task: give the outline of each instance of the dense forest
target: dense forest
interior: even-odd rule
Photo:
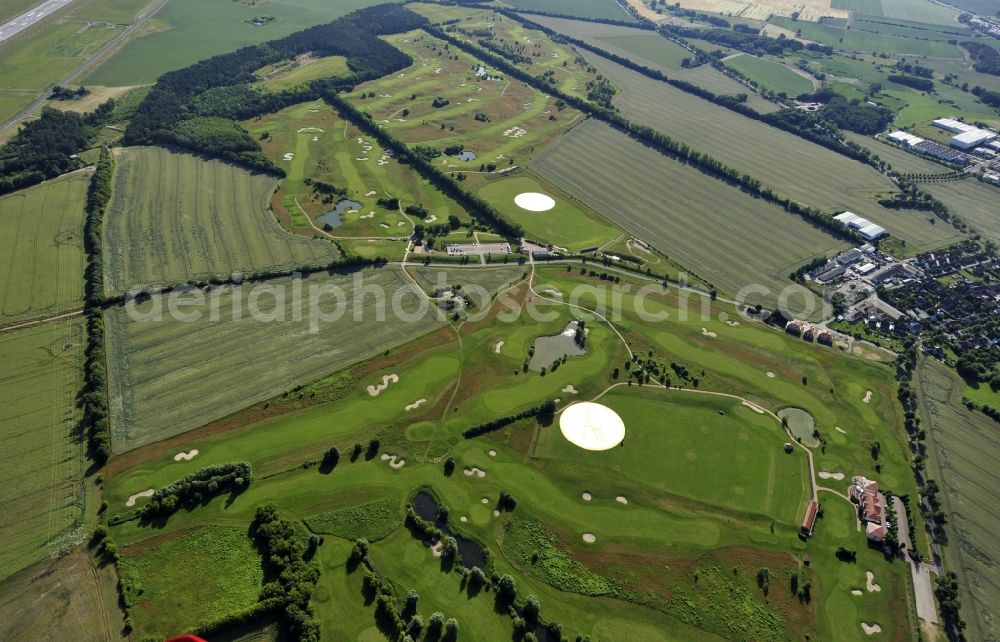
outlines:
[[[985,44],[968,41],[969,42],[962,42],[961,46],[967,50],[975,62],[974,68],[977,72],[1000,76],[1000,53],[997,49]]]
[[[306,29],[283,38],[214,57],[163,75],[140,106],[125,134],[125,144],[174,144],[278,175],[284,173],[264,156],[258,143],[233,121],[271,112],[319,96],[309,88],[269,94],[250,87],[255,70],[308,52],[321,57],[338,55],[346,57],[351,75],[336,81],[340,89],[408,67],[412,59],[377,36],[411,30],[424,24],[426,19],[398,4],[391,3],[373,6],[350,13],[333,22]]]

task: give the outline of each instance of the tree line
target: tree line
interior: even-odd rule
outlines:
[[[255,80],[254,72],[268,65],[309,52],[323,57],[337,55],[346,56],[351,74],[336,81],[343,88],[390,74],[411,64],[411,58],[377,36],[412,30],[425,23],[427,19],[398,4],[388,3],[360,9],[330,23],[309,28],[279,39],[213,57],[163,75],[140,105],[125,134],[124,141],[130,145],[153,144],[172,144],[208,154],[261,171],[283,177],[284,172],[265,157],[258,142],[233,121],[275,111],[289,105],[316,98],[315,90],[306,87],[272,94],[248,86]]]
[[[193,508],[225,492],[239,493],[246,489],[253,482],[253,474],[250,464],[246,462],[230,462],[230,463],[211,465],[200,469],[156,491],[140,512],[140,518],[147,521],[158,518],[164,518],[183,508]]]
[[[480,436],[500,429],[517,421],[532,417],[550,417],[555,414],[556,406],[555,401],[550,399],[537,406],[528,409],[519,413],[514,414],[491,420],[468,429],[463,432],[463,436],[468,439]]]

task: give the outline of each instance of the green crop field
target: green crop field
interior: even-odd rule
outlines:
[[[589,122],[577,128],[543,153],[532,167],[544,177],[568,193],[572,193],[606,217],[712,283],[722,291],[732,295],[753,282],[769,287],[770,293],[761,300],[771,302],[788,282],[787,275],[816,256],[834,254],[847,245],[774,206],[753,198],[690,167],[672,161],[598,122]],[[746,225],[769,230],[758,239],[746,233]],[[575,163],[573,159],[599,157],[603,163]]]
[[[135,631],[141,635],[167,637],[171,632],[190,629],[199,624],[213,621],[230,613],[249,607],[256,602],[263,582],[263,575],[260,556],[244,528],[211,526],[151,546],[145,545],[138,552],[125,549],[121,573],[142,590],[135,609]]]
[[[450,216],[457,216],[463,224],[470,221],[469,215],[459,206],[409,168],[399,163],[378,144],[352,125],[348,125],[333,109],[321,101],[300,104],[246,123],[246,127],[257,138],[268,135],[261,143],[267,155],[288,173],[271,200],[271,205],[281,221],[290,228],[308,235],[328,234],[340,238],[408,238],[417,223],[447,223]],[[327,232],[322,216],[334,208],[341,197],[336,197],[327,202],[307,184],[306,180],[322,181],[347,190],[346,198],[361,205],[346,209]],[[399,198],[401,209],[418,204],[429,212],[425,219],[413,218],[396,209],[387,209],[376,201],[392,197]]]
[[[575,252],[584,248],[600,246],[615,239],[620,233],[617,229],[585,210],[585,206],[567,193],[554,190],[542,185],[533,176],[519,175],[515,177],[492,180],[479,190],[479,195],[494,205],[510,220],[522,226],[528,238],[545,243],[555,244]],[[513,202],[517,194],[539,192],[552,196],[557,203],[553,209],[543,212],[533,212],[522,209]]]
[[[686,58],[690,58],[691,53],[679,45],[666,39],[658,34],[643,33],[639,35],[615,36],[605,36],[598,39],[611,46],[605,48],[616,54],[615,49],[619,49],[629,53],[629,57],[641,63],[651,62],[667,70],[682,70],[682,61]]]
[[[420,315],[420,302],[395,268],[360,272],[358,284],[351,273],[333,276],[314,275],[293,285],[293,279],[281,279],[262,284],[244,286],[246,294],[227,286],[205,295],[201,306],[178,302],[180,313],[175,317],[170,311],[166,294],[130,309],[115,307],[107,315],[112,413],[115,451],[123,451],[192,429],[355,362],[367,358],[433,329],[439,322],[426,308]],[[401,321],[392,317],[393,296],[399,296],[399,309],[413,315],[413,321]],[[319,292],[313,307],[313,288],[340,288],[341,295]],[[385,302],[381,303],[367,291],[385,291]],[[324,322],[319,315],[336,316],[339,308],[342,316]],[[387,321],[376,323],[380,309]],[[355,318],[368,322],[362,329]],[[267,371],[266,379],[254,374]],[[160,307],[159,319],[152,318]],[[187,314],[200,316],[193,320]]]
[[[882,0],[883,15],[888,18],[892,18],[915,22],[949,26],[953,27],[957,26],[957,12],[947,7],[928,0]]]
[[[244,46],[280,38],[310,26],[331,21],[355,9],[376,4],[376,0],[341,0],[331,3],[320,0],[275,0],[267,3],[266,11],[255,2],[203,2],[199,0],[172,0],[155,15],[155,26],[135,37],[82,81],[87,85],[124,86],[151,83],[164,73],[215,55],[230,52]],[[276,20],[264,26],[255,26],[248,21],[262,15],[273,16]]]
[[[81,307],[83,296],[83,273],[85,262],[82,241],[85,198],[89,179],[89,172],[78,172],[60,179],[0,197],[0,257],[4,264],[3,279],[0,283],[0,324],[6,325],[14,321],[53,315]]]
[[[923,249],[939,248],[951,234],[944,227],[931,225],[924,216],[907,211],[888,210],[874,202],[873,196],[897,190],[892,182],[872,168],[820,147],[796,136],[747,118],[660,82],[653,81],[610,61],[594,56],[595,64],[624,91],[616,104],[625,115],[691,145],[693,149],[707,153],[731,166],[749,173],[767,185],[800,201],[831,212],[849,210],[880,224],[894,236]]]
[[[0,354],[4,354],[4,370],[0,384],[0,428],[5,446],[2,457],[3,471],[0,487],[0,504],[4,509],[0,524],[0,539],[5,543],[0,556],[0,579],[4,579],[39,560],[78,543],[87,536],[84,524],[84,473],[87,463],[76,435],[80,417],[75,401],[82,385],[83,323],[79,320],[45,324],[0,335]]]
[[[871,16],[883,16],[882,0],[834,0],[830,3],[832,8],[841,9]]]
[[[107,292],[121,292],[138,284],[167,284],[216,275],[228,276],[232,272],[328,263],[340,257],[339,249],[330,241],[296,237],[284,231],[267,206],[276,185],[274,179],[260,174],[253,174],[229,164],[159,148],[128,148],[118,154],[114,190],[105,219],[105,276]]]
[[[778,93],[784,93],[788,96],[793,97],[813,91],[813,85],[811,81],[782,64],[754,56],[744,55],[728,59],[725,64],[743,74],[760,87]]]
[[[875,52],[890,54],[924,56],[959,59],[963,57],[962,50],[956,45],[936,40],[919,40],[911,38],[905,38],[853,29],[845,29],[825,23],[814,23],[799,21],[794,21],[788,18],[774,16],[770,19],[772,23],[795,32],[801,31],[802,38],[828,45],[840,51],[868,53]],[[933,7],[930,2],[925,2],[928,6]]]
[[[628,21],[632,19],[614,0],[505,0],[507,4],[519,9],[536,10],[577,16],[585,18],[595,18]]]
[[[991,478],[1000,458],[1000,445],[995,422],[981,413],[969,410],[961,404],[965,383],[940,362],[927,358],[920,363],[917,379],[924,421],[932,447],[928,475],[942,487],[938,496],[948,517],[949,544],[943,548],[946,567],[958,573],[963,591],[963,618],[970,623],[967,632],[971,639],[990,639],[1000,634],[996,617],[1000,611],[1000,573],[997,568],[1000,551],[996,535],[999,524],[995,513],[985,507],[997,505],[996,487]]]

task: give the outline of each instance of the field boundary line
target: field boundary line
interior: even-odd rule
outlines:
[[[64,319],[81,316],[86,312],[82,307],[80,309],[65,313],[12,325],[0,327],[0,333],[10,332],[29,327],[57,321]]]

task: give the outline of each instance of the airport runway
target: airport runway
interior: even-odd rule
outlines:
[[[0,43],[12,37],[60,9],[71,3],[74,0],[46,0],[24,14],[23,14],[0,26]]]

